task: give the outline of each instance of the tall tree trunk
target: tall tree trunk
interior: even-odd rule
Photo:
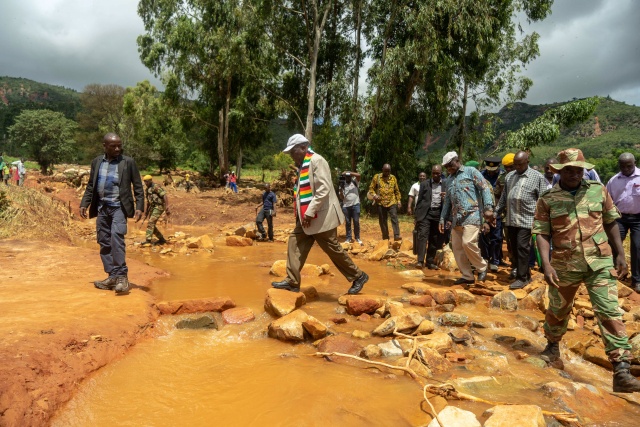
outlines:
[[[238,181],[240,180],[243,155],[242,147],[238,147],[238,154],[236,160],[236,176]]]
[[[352,120],[359,119],[358,112],[357,113],[358,105],[359,75],[361,52],[361,16],[362,0],[356,0],[355,4],[356,12],[356,42],[355,55],[354,76],[354,80],[352,102]],[[357,156],[357,135],[355,130],[355,126],[352,126],[351,145],[351,170],[356,172]]]
[[[225,113],[224,139],[224,160],[225,170],[228,171],[229,169],[229,131],[230,109],[231,86],[232,79],[230,75],[227,80],[226,98]]]
[[[227,171],[225,167],[224,158],[225,154],[224,149],[224,130],[225,126],[224,109],[220,109],[219,112],[218,141],[217,149],[218,155],[218,160],[220,179]]]
[[[328,1],[323,12],[322,19],[319,15],[316,1],[313,1],[314,8],[313,29],[313,33],[314,37],[313,42],[313,46],[310,52],[310,77],[308,95],[308,106],[306,123],[305,136],[309,141],[312,141],[313,129],[313,123],[315,112],[316,80],[317,61],[320,47],[320,42],[323,30],[330,10],[332,6],[332,1]]]
[[[462,160],[464,155],[463,153],[464,145],[466,137],[466,112],[468,97],[468,85],[465,80],[464,86],[464,90],[461,109],[459,119],[459,125],[457,134],[458,144],[457,143],[458,154]]]

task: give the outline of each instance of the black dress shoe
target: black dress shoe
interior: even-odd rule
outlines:
[[[423,267],[423,264],[419,262],[415,264],[415,268],[420,269],[424,268]]]
[[[487,273],[487,269],[485,269],[485,271],[479,273],[478,276],[478,281],[483,282],[486,280]]]
[[[473,284],[475,283],[475,280],[470,280],[462,278],[457,278],[453,283],[454,285]]]
[[[272,286],[273,288],[285,290],[295,292],[299,292],[301,288],[291,285],[289,281],[285,279],[285,280],[278,282],[272,282]]]
[[[517,275],[517,270],[515,267],[511,272],[509,276],[509,279],[514,280],[516,279]]]
[[[439,267],[435,264],[431,263],[427,265],[427,268],[431,270],[439,270]]]
[[[369,277],[364,271],[361,276],[356,279],[352,284],[352,285],[348,291],[348,294],[353,295],[357,294],[361,291],[365,284],[369,279]]]

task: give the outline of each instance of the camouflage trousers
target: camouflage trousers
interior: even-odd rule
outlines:
[[[148,220],[148,224],[146,232],[146,240],[151,241],[153,234],[160,240],[164,240],[162,233],[158,229],[156,225],[160,217],[164,212],[164,207],[160,206],[155,206],[151,208],[151,212]]]
[[[618,294],[616,280],[609,268],[604,268],[597,271],[557,271],[560,289],[549,286],[549,307],[546,313],[544,327],[545,336],[551,342],[559,342],[566,331],[575,296],[580,286],[584,282],[589,295],[605,347],[605,351],[612,362],[627,361],[630,357],[630,347],[618,303]]]

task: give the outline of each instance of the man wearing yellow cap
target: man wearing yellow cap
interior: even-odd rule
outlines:
[[[151,175],[145,175],[143,179],[146,189],[147,207],[145,215],[145,219],[148,219],[148,224],[146,232],[146,238],[142,245],[151,244],[153,234],[158,238],[156,244],[163,244],[167,242],[159,230],[156,225],[162,213],[166,212],[168,217],[170,214],[168,198],[165,190],[153,182]]]
[[[502,159],[502,163],[505,173],[499,175],[496,185],[494,189],[494,193],[496,200],[499,200],[505,187],[505,179],[507,174],[515,169],[514,164],[515,153],[507,153]],[[510,261],[513,261],[514,258],[512,254],[512,250],[507,227],[502,227],[502,231],[507,244],[507,248]],[[515,279],[517,271],[513,268],[510,277],[511,279]],[[501,212],[501,220],[504,220],[507,211]],[[500,264],[506,265],[501,257]]]

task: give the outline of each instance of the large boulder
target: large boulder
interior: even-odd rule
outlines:
[[[184,300],[161,302],[157,303],[156,306],[161,315],[173,314],[171,315],[181,314],[211,312],[220,312],[235,307],[235,303],[228,297],[218,297],[216,298],[208,298],[189,300]]]
[[[359,356],[363,350],[363,347],[352,339],[342,333],[337,335],[332,335],[325,338],[320,341],[317,348],[319,352],[330,353],[339,353]],[[328,357],[329,360],[338,361],[336,360],[345,361],[345,358],[335,357]]]
[[[516,311],[518,308],[518,301],[516,295],[512,291],[507,290],[500,292],[493,297],[491,301],[491,307],[503,310],[510,311]]]
[[[535,405],[501,405],[488,409],[485,414],[491,414],[483,426],[486,427],[510,427],[514,426],[523,427],[546,427],[547,425],[544,419],[543,413],[541,408]]]
[[[432,333],[435,329],[435,324],[430,320],[424,319],[420,324],[416,330],[414,331],[414,335],[427,335]]]
[[[242,247],[247,246],[251,246],[253,245],[253,241],[252,239],[236,235],[231,235],[233,236],[227,236],[226,239],[226,245],[229,246]]]
[[[255,223],[251,222],[239,227],[234,231],[234,235],[244,237],[247,232],[254,229],[256,225]]]
[[[374,335],[381,336],[387,336],[392,334],[396,330],[399,332],[407,332],[417,328],[424,319],[419,313],[414,312],[410,312],[402,316],[392,316],[387,319],[371,333]]]
[[[270,323],[268,327],[268,336],[282,341],[301,342],[305,340],[305,330],[302,323],[308,321],[309,317],[307,313],[301,310],[296,310]]]
[[[437,332],[427,335],[423,338],[419,339],[418,344],[418,348],[429,348],[435,350],[441,354],[444,354],[451,351],[453,347],[453,342],[451,338],[447,333],[441,332]]]
[[[458,266],[453,253],[449,246],[447,246],[443,249],[437,251],[435,259],[437,266],[443,270],[452,272],[458,270]]]
[[[278,260],[273,263],[269,274],[280,277],[287,277],[286,266],[286,260]],[[316,277],[322,275],[323,271],[322,267],[312,264],[305,264],[301,270],[301,275],[304,276]]]
[[[422,358],[426,363],[430,370],[435,373],[440,373],[449,371],[452,367],[451,362],[448,360],[437,351],[431,348],[427,347],[422,347],[417,351],[420,351]]]
[[[399,357],[403,355],[403,350],[400,344],[397,340],[393,339],[383,343],[377,344],[380,349],[383,357]]]
[[[222,312],[222,317],[225,324],[241,324],[249,322],[254,320],[255,316],[253,312],[250,308],[246,307],[235,307]]]
[[[460,409],[453,406],[447,406],[438,413],[438,418],[434,418],[428,425],[428,427],[481,427],[480,423],[472,412]],[[439,418],[445,426],[442,426],[438,421]]]
[[[328,329],[326,325],[325,325],[317,319],[311,316],[308,316],[307,320],[303,321],[302,325],[306,332],[308,332],[311,337],[314,341],[325,337],[328,333]]]
[[[378,242],[369,256],[369,260],[374,261],[379,261],[384,257],[387,252],[389,248],[389,240],[382,240]]]
[[[430,293],[436,303],[441,305],[445,304],[449,304],[458,305],[458,296],[456,290],[436,289],[432,289]]]
[[[306,298],[304,293],[300,292],[293,292],[285,290],[273,288],[269,288],[267,292],[264,305],[265,311],[274,316],[281,317],[286,315],[292,312],[306,303]]]
[[[353,295],[351,296],[347,296],[346,301],[346,309],[347,313],[358,317],[361,313],[374,314],[376,311],[378,309],[384,305],[384,299],[376,296],[366,295]]]

